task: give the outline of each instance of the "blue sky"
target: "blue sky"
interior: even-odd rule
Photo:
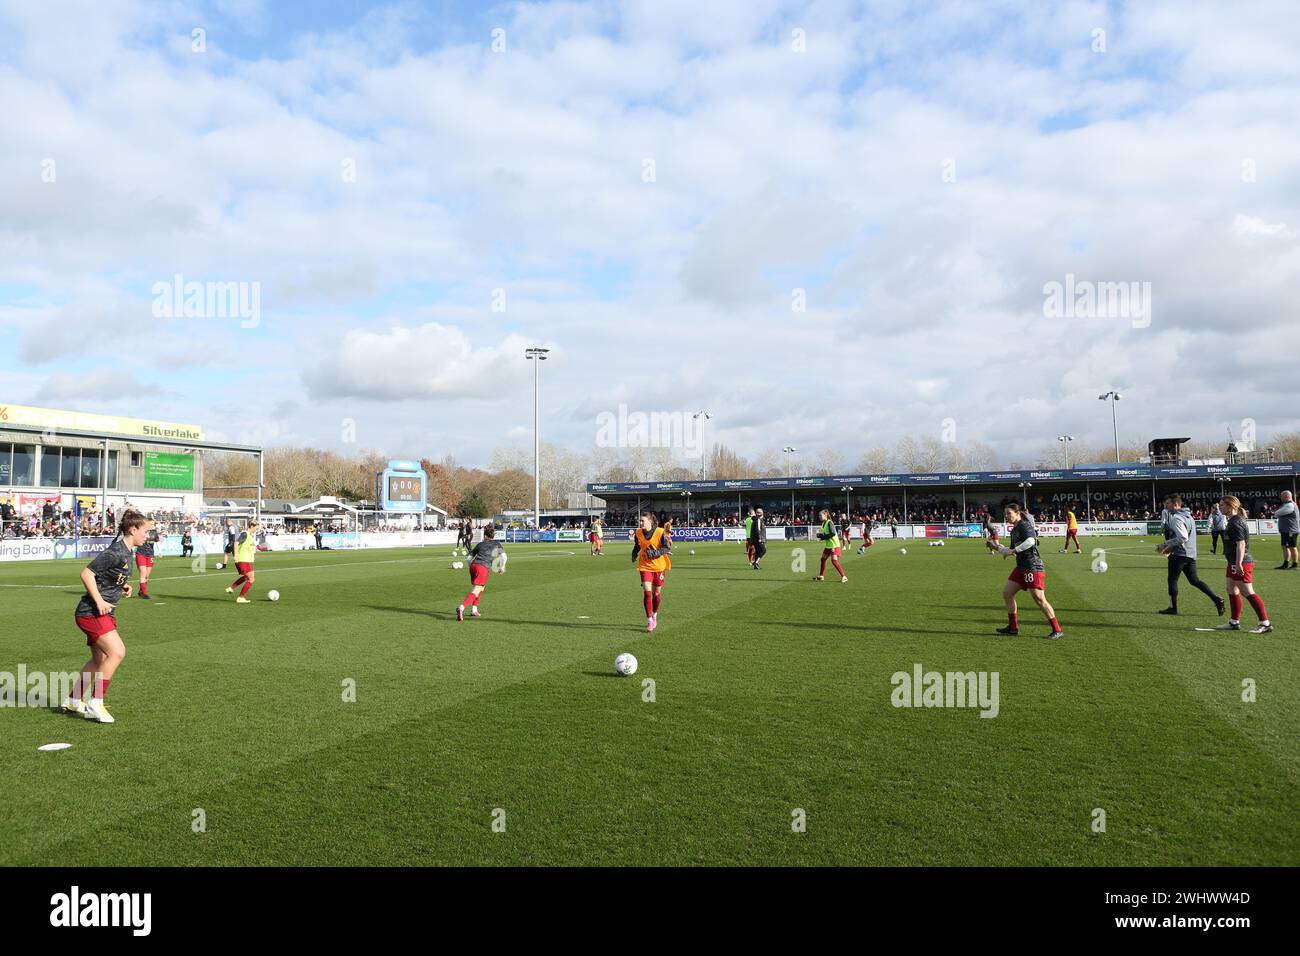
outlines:
[[[623,3],[316,3],[249,0],[68,0],[0,3],[0,333],[0,401],[192,421],[231,441],[347,448],[342,422],[355,421],[358,447],[486,464],[497,448],[531,443],[531,343],[554,348],[543,378],[544,437],[579,453],[591,453],[601,411],[711,409],[710,439],[768,461],[790,442],[812,461],[852,468],[865,451],[957,423],[958,441],[991,444],[1002,464],[1030,462],[1063,431],[1104,449],[1111,424],[1097,393],[1124,388],[1123,439],[1142,442],[1167,431],[1214,439],[1251,417],[1262,434],[1298,428],[1291,340],[1300,285],[1300,32],[1288,4],[852,2],[630,0]],[[1088,281],[1152,283],[1152,321],[1045,316],[1043,287],[1070,274]],[[156,317],[151,288],[174,277],[260,290],[256,328],[219,315]]]

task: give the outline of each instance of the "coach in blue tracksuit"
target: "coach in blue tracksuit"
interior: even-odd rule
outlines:
[[[1168,559],[1168,589],[1170,606],[1158,613],[1170,615],[1178,614],[1177,604],[1179,577],[1185,575],[1189,583],[1212,599],[1220,616],[1225,612],[1225,602],[1207,585],[1199,577],[1197,570],[1196,526],[1189,509],[1184,507],[1180,495],[1172,494],[1165,498],[1165,510],[1160,515],[1165,541],[1157,547],[1157,552],[1166,555]]]

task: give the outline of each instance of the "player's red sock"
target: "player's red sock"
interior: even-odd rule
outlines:
[[[1018,612],[1008,612],[1008,627],[1014,629],[1018,628]]]
[[[1243,603],[1240,594],[1232,594],[1229,596],[1230,608],[1230,618],[1233,620],[1239,620],[1241,616],[1241,612],[1243,607]]]
[[[148,590],[147,583],[141,582],[139,594],[143,596],[148,596]]]
[[[1058,619],[1055,617],[1051,617],[1049,621],[1052,627],[1053,631],[1057,631],[1061,630]]]
[[[238,588],[243,584],[246,579],[244,575],[242,575],[235,580],[231,586],[233,590],[233,588]]]
[[[653,595],[649,592],[644,592],[644,604],[647,617],[653,616],[654,612]]]
[[[84,698],[88,682],[83,671],[78,676],[71,694],[72,699],[80,699]]]
[[[653,600],[652,604],[654,613],[658,614],[657,613],[659,609],[661,601],[661,594],[655,593],[653,596]]]
[[[252,585],[252,582],[246,580],[240,592],[240,597],[246,597]]]
[[[842,577],[846,576],[844,571],[837,558],[833,557],[831,559],[832,564],[835,568]]]
[[[482,592],[473,595],[472,603],[476,607],[479,605],[482,594]]]
[[[825,566],[826,566],[827,558],[823,556],[820,563],[819,576],[824,576]],[[751,561],[752,564],[752,558]]]
[[[102,700],[105,698],[111,679],[104,679],[100,678],[95,685],[95,691],[91,695],[96,699]]]
[[[472,592],[469,592],[466,596],[462,603],[462,606],[467,607],[471,606],[474,602],[474,596]]]
[[[1258,594],[1250,594],[1247,598],[1253,609],[1261,621],[1267,620],[1268,618],[1264,603]]]

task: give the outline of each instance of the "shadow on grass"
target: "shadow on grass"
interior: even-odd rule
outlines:
[[[620,630],[629,625],[612,625],[593,623],[536,620],[502,617],[484,614],[478,620],[569,629],[593,629]],[[389,606],[365,605],[370,609],[380,611],[406,614],[431,618],[438,620],[456,620],[455,613],[425,609]],[[643,630],[643,627],[637,627],[636,630]],[[466,616],[466,622],[472,619]]]
[[[604,678],[609,678],[622,679],[623,676],[613,672],[600,671],[602,672],[585,671],[583,672],[584,676]]]
[[[167,602],[173,600],[184,601],[195,601],[210,602],[236,604],[235,595],[225,595],[218,597],[188,595],[184,595],[176,593],[169,593],[163,596]],[[155,597],[150,600],[156,600],[159,598]]]

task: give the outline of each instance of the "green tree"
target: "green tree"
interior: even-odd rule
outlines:
[[[456,511],[457,517],[466,518],[486,518],[490,516],[489,510],[478,494],[476,490],[472,489],[460,499]]]

